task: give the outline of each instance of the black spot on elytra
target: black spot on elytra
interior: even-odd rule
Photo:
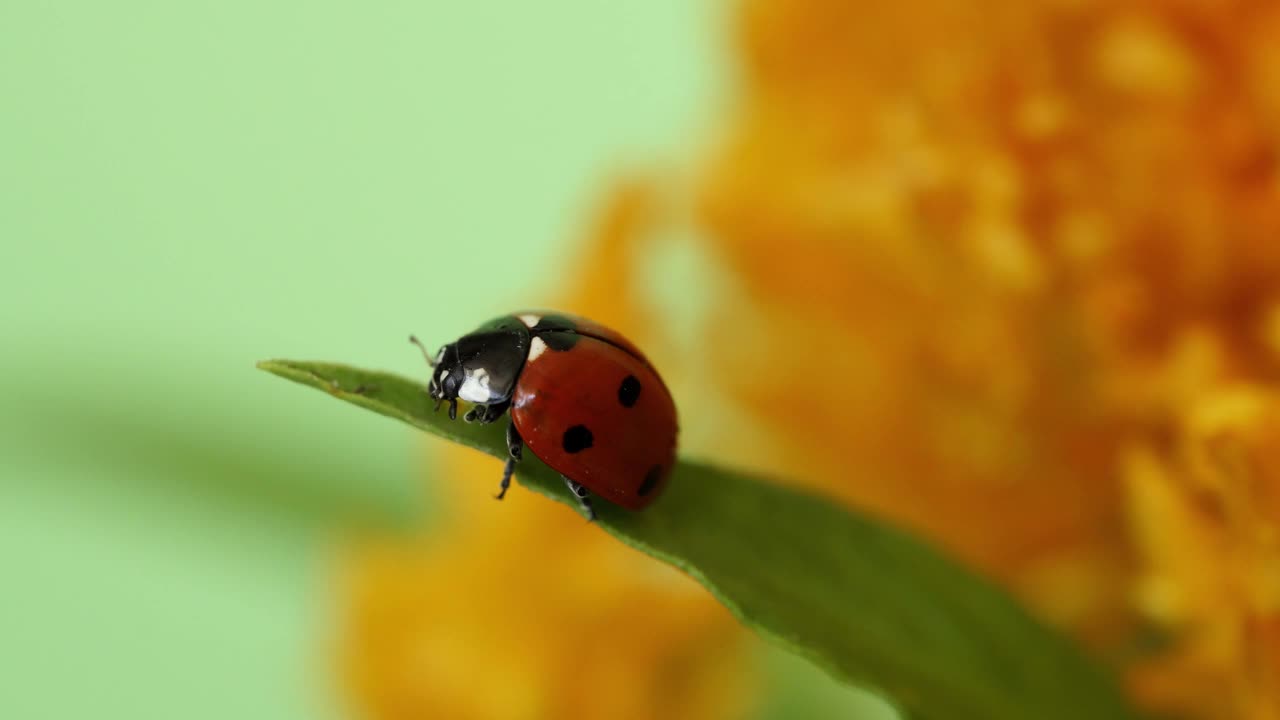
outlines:
[[[563,352],[568,350],[575,346],[582,336],[578,335],[577,333],[564,331],[556,331],[552,332],[543,332],[535,335],[542,339],[551,350]]]
[[[658,483],[662,474],[662,465],[655,465],[649,469],[637,491],[638,496],[644,497],[652,491]]]
[[[562,444],[563,448],[567,453],[574,454],[593,446],[593,436],[590,430],[584,425],[575,425],[566,430],[562,439]]]
[[[622,382],[618,391],[618,401],[625,407],[629,408],[635,406],[641,391],[641,385],[638,379],[632,375],[628,375]]]

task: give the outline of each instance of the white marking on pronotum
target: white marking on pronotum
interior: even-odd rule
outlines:
[[[440,380],[442,381],[448,378],[450,371],[448,370],[444,370],[441,375]]]
[[[535,336],[532,340],[529,352],[527,358],[527,362],[531,362],[535,360],[547,350],[547,345],[543,339]]]
[[[536,326],[541,319],[541,316],[530,314],[517,316],[527,327],[532,328]]]
[[[469,402],[482,404],[490,401],[491,397],[488,372],[483,368],[477,368],[466,372],[464,381],[458,392],[458,397]]]

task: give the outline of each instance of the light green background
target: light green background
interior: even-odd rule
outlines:
[[[331,555],[343,532],[359,525],[403,527],[428,503],[414,478],[419,443],[409,430],[254,371],[253,361],[270,356],[329,359],[420,374],[422,361],[403,339],[411,331],[439,341],[490,315],[549,297],[606,184],[618,170],[684,160],[702,145],[726,88],[728,36],[724,3],[556,0],[541,3],[393,2],[10,2],[0,4],[0,568],[0,718],[319,718],[345,715],[330,683]],[[782,717],[860,703],[798,662],[775,654],[766,716]]]

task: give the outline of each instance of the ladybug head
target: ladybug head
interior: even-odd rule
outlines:
[[[424,357],[433,370],[428,392],[438,408],[443,403],[449,403],[449,419],[456,419],[458,400],[464,400],[484,409],[484,417],[490,417],[489,407],[504,407],[509,402],[526,357],[530,343],[528,331],[519,320],[514,320],[518,327],[484,327],[443,346],[433,358],[415,338],[410,339],[422,349]]]
[[[438,410],[442,403],[448,402],[450,419],[456,419],[459,390],[464,381],[465,377],[456,342],[442,346],[433,358],[417,338],[411,335],[410,340],[422,350],[424,358],[434,370],[427,389],[429,396],[436,401],[435,409]]]

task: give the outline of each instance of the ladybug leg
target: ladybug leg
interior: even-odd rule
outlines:
[[[495,421],[506,413],[510,406],[510,401],[488,405],[485,415],[479,418],[480,422],[484,424],[491,423]]]
[[[510,403],[506,402],[489,405],[475,405],[468,411],[464,417],[464,421],[469,423],[477,421],[483,424],[491,423],[506,413]]]
[[[509,455],[505,463],[499,493],[494,497],[499,500],[503,499],[509,487],[516,463],[522,459],[523,441],[516,428],[514,422],[510,422],[507,429],[506,438]]]
[[[566,476],[562,475],[562,477],[569,489],[578,500],[581,508],[587,517],[588,521],[593,521],[597,518],[591,503],[589,491],[580,484],[570,479]]]

